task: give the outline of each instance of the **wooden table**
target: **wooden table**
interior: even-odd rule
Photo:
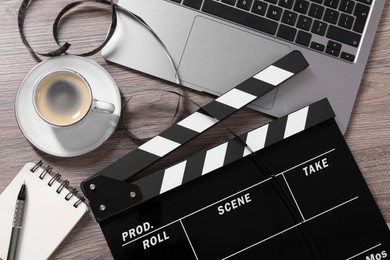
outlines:
[[[18,88],[23,78],[37,63],[24,46],[19,36],[17,24],[17,13],[21,0],[1,0],[0,5],[0,58],[0,85],[1,89],[0,104],[0,144],[1,158],[0,191],[1,193],[26,162],[36,161],[42,158],[47,165],[51,165],[71,182],[73,187],[78,187],[81,181],[104,168],[139,145],[137,141],[129,138],[123,128],[119,126],[111,138],[95,151],[75,158],[59,158],[45,154],[32,146],[22,134],[15,119],[14,102]],[[368,184],[387,222],[390,222],[390,89],[388,85],[390,77],[390,4],[387,0],[386,5],[352,116],[349,127],[345,137]],[[91,46],[96,46],[105,37],[110,19],[108,9],[104,7],[89,7],[74,13],[63,21],[60,38],[74,44],[71,52],[91,50]],[[90,211],[69,235],[53,255],[53,259],[113,259],[102,233]],[[170,122],[171,116],[170,112],[159,109],[166,102],[171,101],[173,105],[177,96],[156,92],[154,99],[149,95],[138,95],[138,100],[157,105],[151,113],[141,113],[142,107],[139,103],[131,101],[127,107],[125,123],[140,137],[150,137],[160,132]],[[26,33],[31,45],[39,51],[49,51],[56,46],[51,35],[51,24],[58,11],[69,1],[56,1],[34,1],[26,20]],[[126,68],[107,63],[99,54],[90,57],[108,70],[119,86],[124,100],[145,91],[168,90],[177,89],[174,85]],[[227,130],[219,125],[209,131],[160,162],[150,170],[169,165],[203,149],[214,146],[230,138]],[[225,124],[237,133],[242,133],[272,120],[271,118],[249,109],[245,109],[227,120]],[[200,104],[206,104],[213,97],[188,90],[184,90],[185,95]],[[179,115],[185,116],[198,108],[186,99]],[[157,112],[160,119],[156,124],[153,118]]]

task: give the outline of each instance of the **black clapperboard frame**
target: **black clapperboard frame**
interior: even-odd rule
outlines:
[[[321,100],[270,123],[208,150],[200,152],[184,161],[133,182],[126,181],[140,171],[257,98],[309,66],[301,53],[294,51],[197,111],[82,183],[81,187],[102,230],[115,259],[307,259],[351,259],[378,260],[390,257],[390,232],[334,119],[334,113],[327,99]]]

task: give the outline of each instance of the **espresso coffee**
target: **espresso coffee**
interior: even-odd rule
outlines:
[[[55,125],[62,126],[70,125],[75,123],[82,119],[87,113],[89,111],[92,99],[90,89],[87,82],[79,75],[72,71],[63,70],[50,73],[40,80],[35,89],[35,96],[34,94],[36,108],[41,117],[48,122]]]

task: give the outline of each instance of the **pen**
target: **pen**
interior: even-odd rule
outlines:
[[[7,260],[12,260],[16,259],[16,252],[19,235],[22,225],[24,210],[26,194],[26,185],[23,183],[20,190],[16,203],[14,216],[11,235],[9,248],[7,256]]]

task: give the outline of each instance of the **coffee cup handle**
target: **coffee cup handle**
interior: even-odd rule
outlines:
[[[113,113],[115,110],[115,106],[111,103],[103,101],[98,100],[94,100],[94,104],[93,108],[98,112],[109,114]]]

